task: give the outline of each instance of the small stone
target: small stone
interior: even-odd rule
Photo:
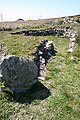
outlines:
[[[46,80],[45,79],[44,77],[38,77],[38,79],[42,80]]]
[[[67,50],[69,52],[73,52],[73,49],[71,48]]]
[[[75,57],[71,56],[71,60],[74,60],[74,58]]]

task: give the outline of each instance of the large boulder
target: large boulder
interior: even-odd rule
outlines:
[[[37,75],[38,71],[37,67],[34,62],[35,61],[30,60],[20,57],[9,55],[5,57],[1,60],[0,65],[0,70],[1,68],[0,72],[1,80],[5,83],[5,87],[7,87],[14,92],[18,92],[17,93],[26,91],[26,89],[27,89],[35,83],[37,82]]]

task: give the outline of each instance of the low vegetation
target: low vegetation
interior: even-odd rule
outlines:
[[[34,53],[37,46],[40,42],[42,40],[49,39],[47,40],[52,40],[54,46],[57,51],[56,56],[52,56],[47,65],[47,69],[45,79],[44,81],[40,81],[33,86],[30,90],[26,91],[26,93],[22,93],[19,95],[12,94],[7,92],[1,93],[0,94],[0,119],[3,120],[80,120],[80,33],[79,28],[80,30],[80,25],[75,25],[76,29],[79,31],[77,40],[78,44],[77,48],[75,49],[73,53],[68,53],[67,51],[69,43],[69,39],[67,38],[59,38],[56,36],[33,36],[15,35],[11,35],[10,32],[6,31],[1,31],[0,34],[0,43],[3,43],[4,47],[3,46],[3,50],[7,53],[19,56],[22,56],[31,59],[35,58],[33,53]]]

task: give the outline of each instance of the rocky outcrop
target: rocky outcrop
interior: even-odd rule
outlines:
[[[27,89],[35,83],[37,82],[37,75],[38,71],[37,67],[34,62],[35,61],[30,60],[20,57],[9,55],[5,57],[0,61],[0,70],[1,82],[4,82],[5,83],[5,87],[7,87],[12,91],[17,93],[26,91],[26,89]]]

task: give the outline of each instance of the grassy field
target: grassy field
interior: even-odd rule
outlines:
[[[0,120],[80,120],[80,33],[79,28],[80,30],[80,25],[75,27],[79,31],[79,35],[77,39],[78,45],[76,49],[75,49],[73,53],[68,53],[67,51],[69,43],[69,39],[67,38],[60,38],[52,36],[32,36],[16,35],[12,35],[8,32],[4,31],[0,32],[0,43],[4,44],[3,52],[4,51],[10,54],[21,56],[31,59],[33,59],[34,58],[33,53],[34,53],[37,46],[40,42],[42,40],[49,39],[47,40],[52,40],[55,48],[58,52],[57,51],[56,56],[52,56],[47,65],[47,69],[45,79],[44,81],[39,81],[29,90],[22,94],[18,95],[18,98],[14,95],[6,93],[0,93]],[[75,57],[72,60],[71,57]]]

